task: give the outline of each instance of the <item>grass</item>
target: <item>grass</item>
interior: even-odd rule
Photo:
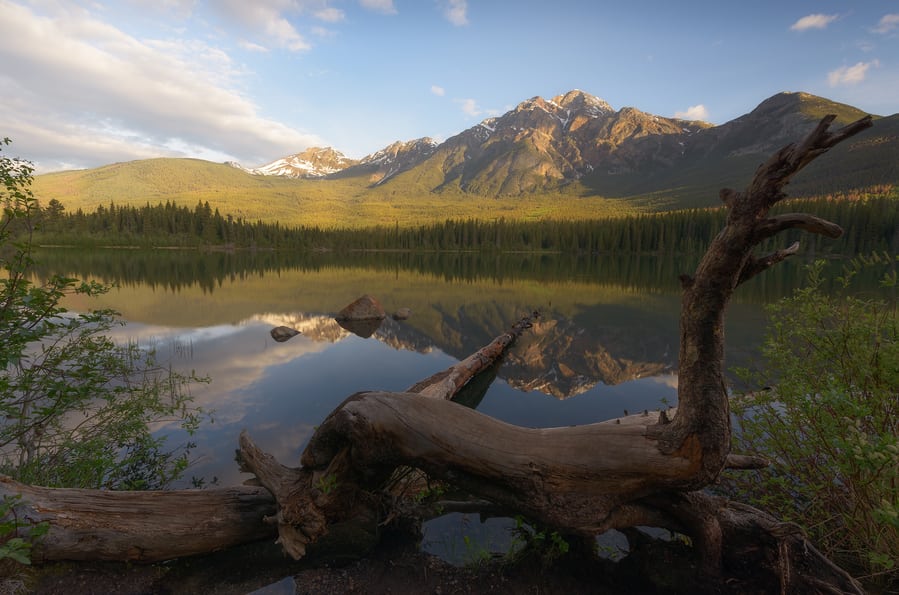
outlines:
[[[496,198],[472,195],[451,187],[440,193],[429,192],[428,185],[412,172],[398,181],[398,185],[370,186],[365,179],[300,180],[271,176],[254,176],[226,165],[199,160],[162,158],[110,165],[90,170],[67,171],[36,176],[33,190],[43,205],[55,198],[71,213],[81,209],[87,213],[110,204],[140,206],[168,201],[192,207],[199,202],[208,202],[212,209],[251,221],[276,222],[287,226],[312,225],[327,228],[359,228],[377,225],[415,226],[451,217],[456,218],[539,220],[551,218],[594,218],[634,213],[640,209],[622,200],[583,196],[573,188],[563,192]]]

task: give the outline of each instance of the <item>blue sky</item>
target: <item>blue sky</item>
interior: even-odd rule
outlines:
[[[790,1],[552,0],[39,0],[0,0],[0,135],[14,139],[8,152],[33,161],[41,172],[162,156],[193,157],[256,166],[312,146],[330,146],[358,159],[396,141],[430,136],[440,141],[537,95],[549,98],[577,88],[604,99],[617,110],[628,105],[658,115],[702,119],[719,125],[752,110],[760,102],[779,91],[805,91],[885,116],[899,112],[899,1]]]

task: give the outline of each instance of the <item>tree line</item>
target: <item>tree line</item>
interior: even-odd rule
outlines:
[[[720,208],[694,209],[604,219],[571,221],[555,220],[526,221],[512,220],[451,219],[415,227],[382,225],[361,229],[332,229],[313,226],[286,227],[277,223],[251,222],[211,208],[208,202],[198,202],[194,209],[169,202],[137,207],[111,203],[86,214],[82,209],[70,213],[55,198],[42,208],[37,241],[46,244],[254,248],[259,249],[349,251],[353,250],[551,252],[590,254],[615,253],[701,253],[724,224],[727,210]],[[802,210],[841,224],[847,233],[836,242],[816,236],[803,238],[804,248],[820,253],[852,254],[879,251],[899,252],[899,197],[892,188],[877,192],[863,192],[789,201],[780,210],[787,211],[801,201]]]

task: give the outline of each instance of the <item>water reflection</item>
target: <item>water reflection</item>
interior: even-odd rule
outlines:
[[[246,428],[261,447],[289,465],[295,463],[317,424],[346,397],[360,390],[400,391],[465,357],[513,325],[524,313],[539,309],[543,317],[518,342],[502,364],[469,389],[463,399],[471,407],[508,422],[531,427],[589,423],[675,401],[679,290],[659,277],[675,279],[681,267],[640,259],[570,259],[559,256],[477,260],[461,254],[447,259],[417,259],[410,255],[378,255],[373,262],[337,262],[332,254],[317,263],[305,256],[288,266],[275,255],[260,256],[265,266],[242,268],[252,255],[117,251],[90,252],[79,261],[74,250],[41,254],[42,269],[117,283],[118,287],[94,303],[75,297],[70,308],[113,307],[130,323],[118,331],[119,338],[153,346],[175,366],[212,377],[211,383],[192,390],[198,403],[215,411],[216,421],[195,438],[199,459],[190,472],[226,486],[244,480],[232,459],[238,433]],[[387,319],[366,339],[340,326],[332,317],[341,307],[364,294],[374,294],[388,312],[408,308],[412,313],[408,320]],[[758,343],[760,311],[753,303],[732,306],[728,329],[735,358],[748,357]],[[301,332],[284,343],[273,339],[270,330],[283,325]],[[422,270],[443,263],[449,271]],[[163,271],[171,273],[172,282],[162,282]],[[201,272],[214,276],[190,281]]]

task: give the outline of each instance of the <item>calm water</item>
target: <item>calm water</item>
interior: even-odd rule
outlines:
[[[696,266],[688,259],[538,256],[420,255],[396,254],[291,257],[284,255],[108,250],[83,253],[51,249],[38,255],[43,269],[116,284],[115,289],[95,302],[72,301],[72,310],[103,306],[118,309],[128,324],[117,332],[118,338],[156,347],[161,358],[175,367],[211,377],[211,383],[192,388],[197,403],[214,411],[215,422],[196,435],[195,462],[182,486],[194,475],[227,486],[246,480],[232,460],[239,432],[245,428],[262,448],[293,466],[318,423],[346,397],[360,390],[402,390],[461,359],[508,328],[525,312],[541,310],[542,320],[519,340],[492,380],[468,392],[466,403],[486,414],[522,426],[559,426],[590,423],[676,401],[679,294],[677,275]],[[797,284],[795,267],[746,286],[728,312],[728,364],[748,364],[760,340],[763,326],[762,304],[784,293]],[[368,339],[343,330],[331,316],[365,292],[376,297],[389,313],[405,306],[413,311],[410,319],[400,322],[389,320]],[[482,531],[475,519],[454,518],[431,528],[429,543],[448,557],[464,557],[457,534]],[[303,332],[286,343],[275,343],[268,331],[283,324]]]
[[[404,255],[394,254],[290,257],[270,254],[200,254],[195,252],[106,250],[81,253],[51,249],[38,255],[43,272],[54,271],[114,284],[114,289],[97,300],[72,300],[69,308],[113,307],[128,321],[116,337],[153,347],[175,367],[211,377],[211,383],[191,389],[197,403],[215,412],[215,422],[199,432],[191,474],[228,485],[244,481],[232,458],[238,433],[245,428],[260,445],[286,464],[294,464],[316,426],[346,397],[360,390],[402,390],[463,358],[511,326],[522,314],[540,309],[542,319],[518,341],[492,381],[469,393],[467,404],[488,415],[523,426],[558,426],[588,423],[676,401],[679,294],[676,276],[696,263],[652,258],[568,258],[557,256]],[[752,287],[728,309],[728,364],[747,364],[758,345],[764,320],[761,305],[791,287],[790,276]],[[341,328],[331,316],[365,292],[376,297],[388,313],[407,306],[413,315],[402,323],[389,319],[368,339]],[[295,328],[303,333],[284,343],[274,342],[268,331],[281,324]]]

